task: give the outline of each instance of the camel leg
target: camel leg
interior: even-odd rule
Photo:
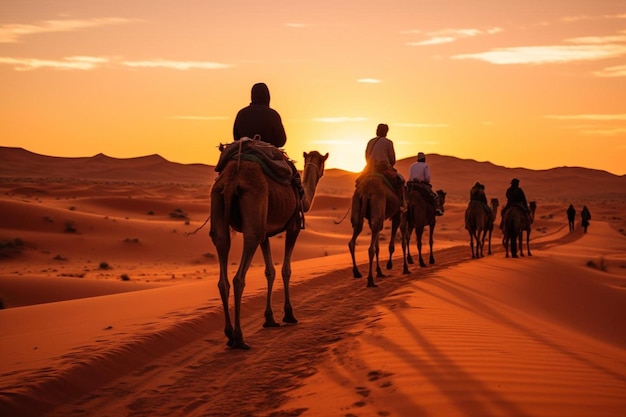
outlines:
[[[373,273],[373,268],[374,258],[377,257],[378,248],[377,248],[379,241],[379,230],[372,230],[371,240],[369,248],[368,247],[369,266],[367,287],[378,287],[374,282]]]
[[[261,243],[261,247],[264,259],[265,267],[265,275],[267,282],[267,294],[266,298],[265,321],[262,327],[279,327],[279,324],[274,320],[272,306],[272,295],[276,272],[273,263],[269,238],[267,238]]]
[[[285,246],[285,252],[282,270],[282,274],[284,289],[284,295],[285,299],[284,304],[284,316],[282,321],[286,323],[298,323],[298,320],[295,318],[290,300],[290,280],[292,271],[291,270],[291,258],[300,229],[296,228],[293,230],[288,229],[286,233]]]
[[[472,259],[476,258],[474,248],[474,236],[472,232],[470,231],[469,230],[470,240],[470,245],[472,257]]]
[[[229,303],[230,283],[228,277],[228,258],[231,244],[229,227],[223,218],[224,207],[223,202],[216,198],[212,198],[212,213],[210,235],[213,243],[217,250],[220,270],[218,286],[222,302],[225,319],[225,323],[224,332],[228,340],[227,346],[233,346],[233,326],[231,320],[229,309]]]
[[[423,228],[416,228],[416,237],[418,254],[419,262],[420,267],[426,267],[426,265],[423,259],[422,252],[422,248]]]
[[[380,250],[380,230],[377,236],[375,248],[375,258],[376,272],[376,276],[379,278],[383,278],[387,276],[382,272],[382,268],[380,266],[379,256]]]
[[[486,235],[486,231],[484,228],[480,234],[479,232],[480,240],[480,256],[481,258],[484,257],[484,246]]]
[[[407,238],[408,224],[407,217],[403,217],[401,221],[399,226],[401,235],[401,243],[403,263],[403,274],[406,275],[410,274],[407,262],[407,244],[408,236]]]
[[[435,262],[433,249],[434,239],[433,240],[435,224],[433,224],[429,226],[429,247],[430,253],[429,260],[429,264],[434,264]]]
[[[519,252],[520,256],[522,257],[524,256],[524,252],[523,241],[524,232],[522,229],[519,234],[518,240]]]
[[[412,264],[415,262],[414,261],[410,252],[410,239],[411,235],[413,232],[413,226],[408,225],[410,226],[407,226],[406,241],[407,252],[406,257],[408,264]]]
[[[526,240],[527,248],[527,254],[528,256],[532,256],[530,248],[530,228],[527,232]]]
[[[387,270],[392,270],[392,256],[395,251],[395,240],[396,236],[400,223],[400,217],[401,216],[397,215],[392,218],[391,235],[389,245],[389,259],[386,266]]]
[[[492,233],[492,229],[489,229],[488,232],[488,239],[487,237],[488,243],[488,255],[490,255],[492,254],[491,245]]]
[[[266,240],[266,232],[264,227],[257,226],[265,223],[267,208],[252,212],[243,217],[244,221],[242,225],[243,243],[242,253],[240,263],[237,271],[233,280],[233,288],[235,303],[233,338],[232,348],[245,349],[249,349],[249,346],[244,342],[241,327],[241,306],[242,298],[245,286],[245,278],[257,248],[260,244]],[[251,201],[245,202],[244,199],[240,199],[242,207],[251,207],[255,203]]]
[[[353,274],[354,278],[362,278],[362,275],[359,270],[356,263],[355,254],[356,241],[358,236],[361,232],[363,227],[363,222],[361,221],[353,225],[353,234],[351,239],[348,244],[351,256],[353,267]]]

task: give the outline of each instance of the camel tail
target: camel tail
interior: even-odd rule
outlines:
[[[231,218],[233,203],[234,200],[238,194],[238,186],[235,184],[230,184],[225,187],[224,188],[222,193],[223,197],[224,207],[224,220],[225,224],[230,225],[231,223]]]
[[[369,199],[362,195],[358,200],[358,207],[352,207],[352,225],[359,224],[366,218],[368,206]],[[354,210],[356,208],[359,210]]]

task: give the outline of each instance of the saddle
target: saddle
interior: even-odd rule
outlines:
[[[233,160],[243,160],[257,162],[261,167],[266,175],[273,180],[281,184],[286,185],[292,184],[293,171],[286,153],[273,145],[259,140],[246,137],[228,144],[220,144],[221,155],[214,170],[219,173],[224,169],[227,163]]]
[[[295,190],[297,201],[297,208],[296,213],[297,219],[300,229],[304,229],[304,211],[302,202],[304,194],[300,177],[293,164],[284,151],[269,143],[261,141],[257,134],[253,139],[246,137],[240,139],[229,144],[220,144],[219,149],[221,153],[214,171],[221,173],[228,162],[244,160],[258,163],[267,177],[282,185],[290,185]]]
[[[421,193],[425,200],[434,203],[433,193],[431,184],[420,181],[415,179],[407,182],[406,186],[407,188],[407,192],[416,191]]]
[[[355,181],[357,188],[366,178],[377,177],[382,178],[385,185],[395,192],[402,183],[402,179],[394,169],[388,166],[388,164],[376,164],[374,167],[368,164],[362,172]]]

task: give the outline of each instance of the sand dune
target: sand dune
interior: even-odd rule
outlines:
[[[622,324],[626,319],[626,178],[576,167],[534,171],[435,155],[430,158],[436,187],[448,190],[446,214],[438,220],[435,236],[435,264],[424,268],[411,264],[411,275],[403,275],[398,244],[389,276],[378,279],[378,289],[365,288],[365,280],[353,279],[347,245],[351,231],[347,212],[356,174],[327,169],[293,257],[292,299],[299,324],[264,330],[265,287],[262,260],[258,253],[247,279],[242,321],[250,351],[230,351],[225,345],[222,308],[217,289],[217,264],[207,227],[201,228],[208,215],[208,197],[214,173],[211,167],[173,164],[158,156],[120,160],[100,155],[89,158],[52,158],[10,148],[0,148],[0,210],[0,301],[0,415],[5,416],[301,416],[622,416],[626,407],[626,330]],[[497,230],[493,238],[494,255],[472,261],[463,219],[468,189],[476,178],[487,184],[488,197],[502,197],[511,177],[519,177],[528,196],[539,203],[531,239],[533,256],[506,260]],[[565,210],[570,203],[589,206],[593,217],[588,233],[568,232]],[[365,231],[358,241],[357,260],[366,268],[368,237]],[[278,282],[273,301],[274,315],[282,317],[282,285]],[[282,262],[282,237],[272,240],[276,263]],[[235,235],[230,263],[237,265],[241,242]],[[388,227],[383,232],[383,258],[387,261]]]

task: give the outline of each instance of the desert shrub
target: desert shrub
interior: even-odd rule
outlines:
[[[139,239],[137,238],[127,238],[123,240],[125,241],[123,242],[128,243],[139,243]]]
[[[606,272],[607,272],[608,269],[604,257],[601,257],[598,264],[592,260],[587,261],[586,266],[596,269]]]
[[[186,213],[181,209],[180,208],[176,208],[171,212],[169,214],[170,217],[176,219],[188,219],[188,217]]]
[[[155,215],[155,212],[152,210],[151,210],[146,213],[149,215]]]
[[[64,232],[67,233],[77,233],[77,229],[75,228],[74,223],[73,221],[66,221],[65,223],[65,227]]]
[[[122,274],[120,277],[121,280],[124,281],[130,281],[130,277],[126,274]]]
[[[24,241],[20,238],[17,238],[7,241],[0,242],[0,249],[20,249],[24,247]]]
[[[66,261],[69,259],[59,254],[58,254],[52,259],[55,260],[62,261]]]
[[[99,267],[99,269],[103,270],[107,270],[110,269],[110,265],[106,262],[100,262]]]

